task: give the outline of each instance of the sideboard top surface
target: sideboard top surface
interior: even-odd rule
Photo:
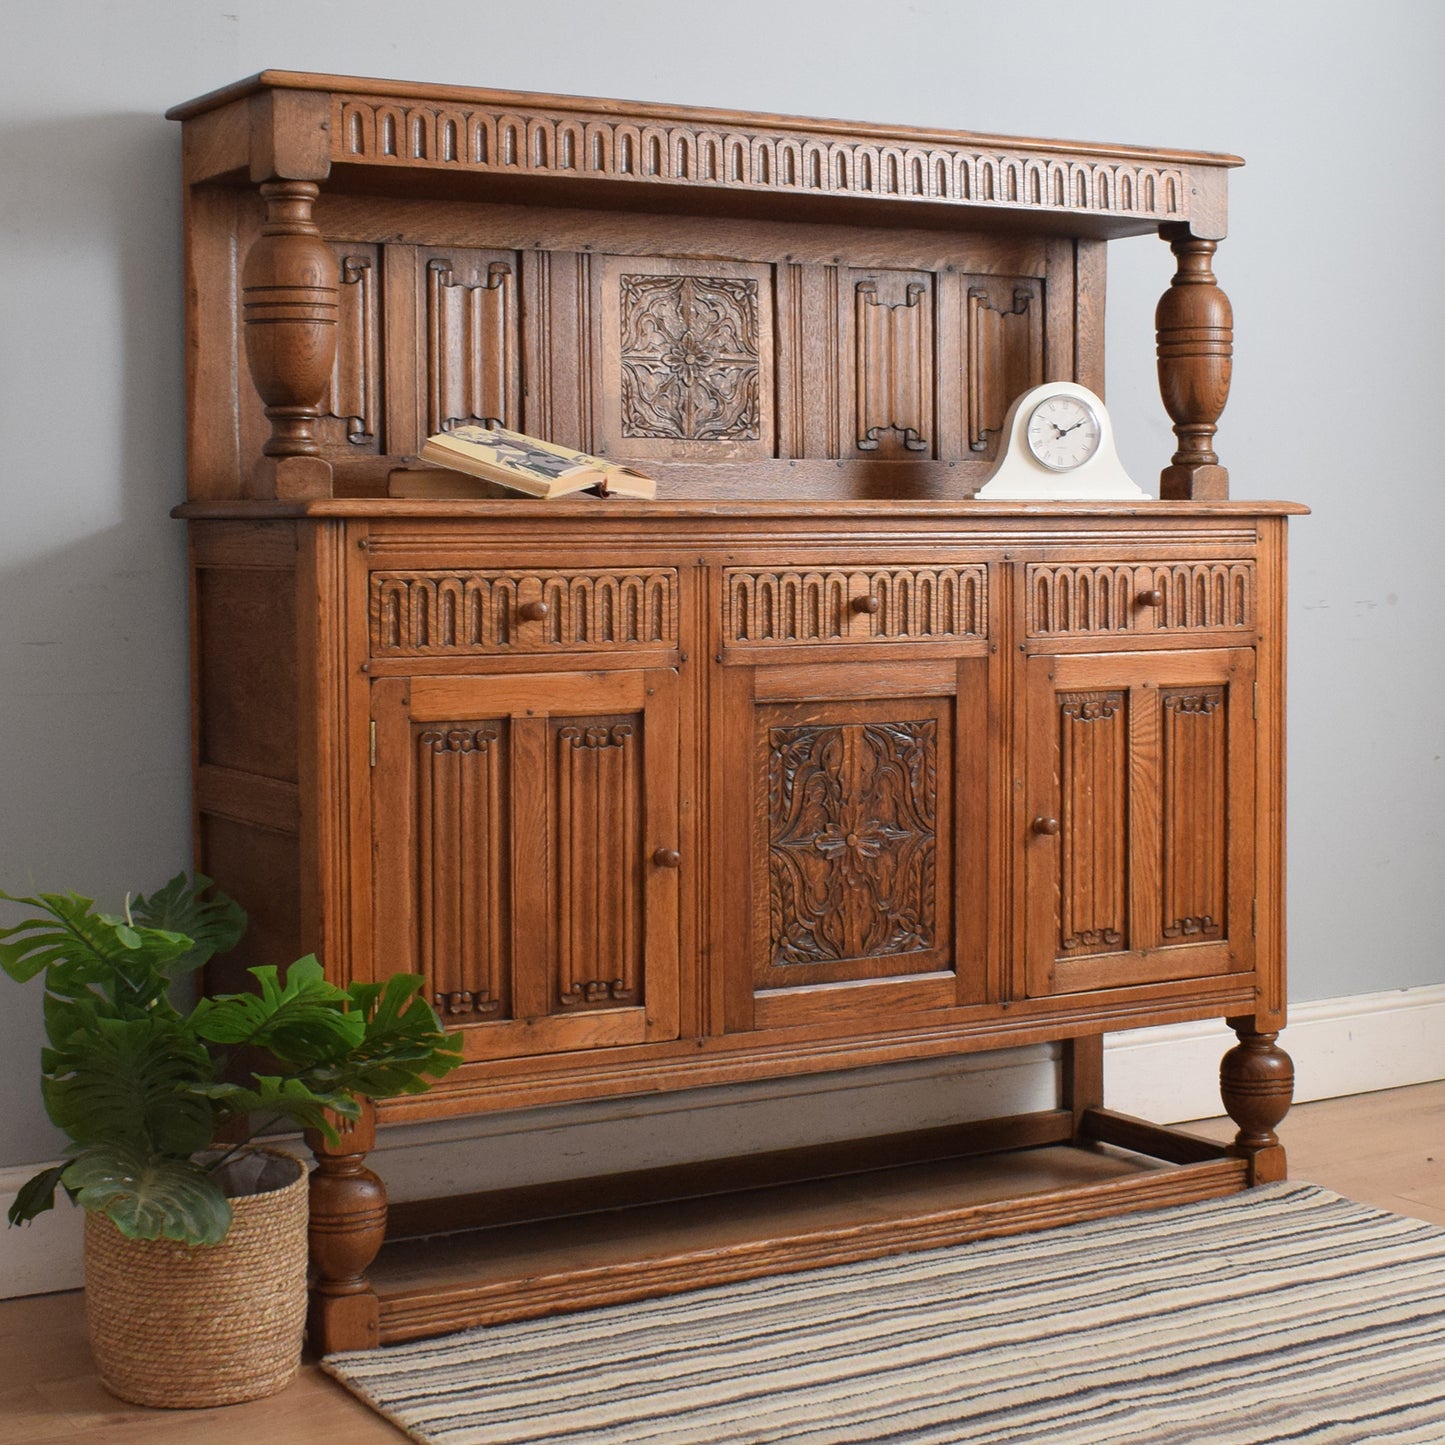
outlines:
[[[473,499],[351,498],[281,501],[197,501],[174,508],[175,517],[197,521],[248,518],[388,520],[456,518],[495,522],[540,520],[643,523],[645,527],[677,522],[750,521],[785,524],[865,521],[883,526],[906,527],[912,523],[983,523],[1028,520],[1158,521],[1164,518],[1242,520],[1250,517],[1308,515],[1309,506],[1291,501],[1239,499],[1204,502],[1150,500],[1136,503],[1085,501],[982,502],[969,498],[949,500],[803,499],[660,499],[653,501],[571,498],[548,502],[521,497]]]

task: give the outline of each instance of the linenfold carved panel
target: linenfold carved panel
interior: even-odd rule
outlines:
[[[984,452],[996,438],[1013,400],[1043,381],[1043,315],[1037,282],[975,277],[967,289],[967,441],[971,452]]]
[[[987,569],[981,565],[937,568],[915,567],[805,571],[732,568],[725,570],[724,645],[759,643],[775,644],[886,640],[938,640],[987,635]]]
[[[622,275],[620,279],[622,411],[621,432],[626,438],[649,437],[697,441],[735,439],[756,440],[760,434],[758,282],[750,277]]]
[[[517,428],[520,424],[520,345],[517,262],[511,253],[460,251],[447,255],[432,255],[425,271],[426,316],[427,434],[469,424]]]
[[[768,868],[772,966],[782,966],[914,954],[932,949],[937,941],[938,863],[937,802],[939,723],[929,719],[768,728]]]
[[[554,719],[551,728],[551,797],[555,800],[551,860],[557,928],[557,971],[554,1005],[567,1012],[584,1006],[639,1002],[643,935],[641,870],[643,783],[641,755],[644,740],[640,715]]]
[[[332,160],[380,165],[431,166],[488,173],[566,175],[796,193],[952,201],[1007,207],[1056,207],[1078,212],[1181,220],[1189,215],[1190,198],[1183,171],[1176,166],[1079,159],[999,145],[985,150],[939,141],[852,141],[815,127],[739,125],[720,130],[683,118],[666,121],[579,111],[561,114],[521,107],[454,105],[340,94],[333,99]]]
[[[1228,887],[1227,776],[1228,711],[1223,687],[1161,689],[1163,781],[1162,937],[1172,943],[1215,940],[1226,936]]]
[[[371,655],[381,657],[480,655],[560,649],[587,651],[675,645],[677,638],[677,569],[663,568],[632,572],[599,570],[538,573],[503,571],[376,571],[370,578]],[[541,603],[547,611],[540,620],[523,620],[519,611],[526,602]]]
[[[1057,694],[1062,832],[1059,851],[1060,955],[1075,956],[1121,950],[1128,934],[1128,787],[1128,694],[1120,690],[1064,692]]]
[[[1247,561],[1187,562],[1131,566],[1120,564],[1030,564],[1026,570],[1026,623],[1029,637],[1205,629],[1248,630],[1255,626],[1254,563]],[[1157,589],[1162,595],[1162,603],[1143,602],[1144,595]]]
[[[333,246],[338,270],[337,352],[327,392],[321,403],[322,417],[343,423],[337,433],[328,433],[325,420],[318,429],[323,441],[338,445],[344,443],[349,451],[377,452],[383,449],[380,443],[382,412],[381,394],[383,369],[381,342],[383,303],[382,299],[380,247],[366,245]]]
[[[459,723],[415,727],[415,877],[423,882],[416,895],[417,958],[433,1005],[450,1021],[499,1019],[508,1016],[511,968],[509,826],[510,777],[505,723]]]
[[[854,282],[853,351],[854,404],[853,449],[856,454],[887,456],[932,455],[936,449],[934,417],[934,329],[931,273],[878,273]]]

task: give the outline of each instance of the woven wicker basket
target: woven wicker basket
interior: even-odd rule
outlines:
[[[299,1160],[289,1159],[296,1171],[292,1182],[266,1192],[232,1199],[234,1222],[220,1245],[196,1247],[174,1242],[128,1240],[102,1213],[87,1213],[85,1221],[85,1300],[92,1347],[105,1387],[131,1403],[168,1408],[214,1406],[262,1397],[282,1389],[298,1372],[307,1307],[307,1175]]]

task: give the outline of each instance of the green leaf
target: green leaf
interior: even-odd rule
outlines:
[[[54,1049],[60,1050],[75,1033],[93,1026],[98,1018],[115,1016],[113,1009],[94,995],[88,995],[83,999],[67,999],[47,991],[43,1000],[43,1012],[47,1037]]]
[[[247,920],[245,910],[218,890],[209,898],[202,897],[214,887],[210,879],[199,873],[189,880],[182,872],[148,897],[137,897],[131,907],[132,919],[150,927],[185,936],[190,940],[190,949],[169,962],[169,972],[172,978],[201,966],[216,954],[225,953],[235,946],[245,931]]]
[[[42,1089],[50,1118],[78,1144],[120,1146],[183,1157],[211,1142],[214,1114],[208,1102],[188,1090],[188,1085],[212,1079],[215,1065],[206,1049],[186,1032],[183,1023],[157,1014],[134,1019],[100,1018],[42,1056]]]
[[[75,894],[16,897],[0,892],[0,899],[37,909],[41,916],[25,919],[12,928],[0,929],[0,967],[21,983],[44,971],[47,989],[64,997],[80,998],[91,992],[111,1002],[118,1011],[134,1014],[147,1010],[166,990],[168,964],[192,948],[187,936],[149,927],[135,928],[129,921],[95,913],[92,900]]]
[[[284,1062],[304,1068],[343,1060],[363,1039],[367,1025],[360,1015],[343,1011],[350,1000],[346,992],[325,980],[323,968],[310,954],[290,965],[283,985],[274,966],[249,969],[260,985],[260,994],[236,994],[201,1000],[190,1017],[195,1033],[213,1043],[262,1047]]]
[[[169,1239],[193,1245],[218,1244],[228,1232],[232,1210],[220,1187],[198,1166],[188,1160],[148,1158],[131,1150],[117,1147],[96,1147],[85,1150],[63,1170],[63,1180],[83,1208],[104,1212],[125,1236],[136,1239]]]
[[[21,1186],[8,1212],[9,1223],[13,1226],[29,1222],[39,1215],[54,1207],[54,1194],[66,1169],[67,1164],[60,1164],[41,1171]]]
[[[358,983],[351,986],[350,993],[353,1004],[366,1020],[365,1035],[354,1057],[342,1071],[343,1086],[367,1097],[387,1097],[405,1093],[418,1093],[463,1062],[463,1043],[461,1033],[446,1034],[430,1005],[418,995],[424,981],[416,975],[394,974],[384,984]]]
[[[331,1143],[337,1138],[327,1111],[351,1119],[360,1117],[360,1105],[350,1093],[316,1087],[300,1077],[262,1076],[256,1075],[252,1089],[226,1082],[196,1086],[194,1091],[212,1101],[222,1118],[264,1114],[271,1121],[284,1118],[304,1129],[319,1129]]]
[[[99,978],[108,972],[110,956],[116,949],[113,931],[93,911],[93,900],[74,894],[18,897],[0,891],[0,899],[38,910],[45,916],[28,918],[16,926],[0,930],[0,965],[15,981],[26,982],[59,961],[88,962]]]

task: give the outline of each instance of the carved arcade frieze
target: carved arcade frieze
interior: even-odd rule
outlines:
[[[533,574],[502,571],[373,572],[370,581],[371,650],[375,656],[457,656],[515,650],[577,649],[590,650],[676,644],[677,635],[677,571],[666,568],[636,572],[590,571]],[[529,602],[537,617],[523,613]]]
[[[728,125],[717,129],[680,118],[668,121],[597,113],[564,114],[338,94],[333,97],[331,149],[333,162],[435,167],[499,174],[567,175],[778,192],[923,200],[1170,219],[1188,218],[1191,196],[1182,167],[1009,148],[1005,142],[985,149],[933,140],[920,143],[905,135],[872,143],[809,127]]]
[[[725,572],[724,637],[726,645],[952,639],[987,634],[987,569],[981,566],[855,569],[823,571],[784,571],[732,568]]]

